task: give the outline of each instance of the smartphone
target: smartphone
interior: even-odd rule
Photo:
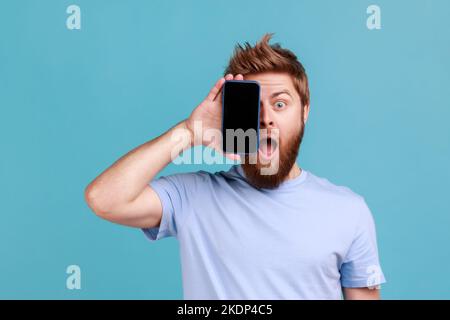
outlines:
[[[242,155],[256,153],[259,147],[260,87],[258,81],[236,80],[228,80],[223,84],[222,105],[222,147],[224,152],[238,154]]]

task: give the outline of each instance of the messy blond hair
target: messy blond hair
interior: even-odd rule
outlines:
[[[272,44],[268,44],[273,34],[266,34],[252,47],[247,41],[243,45],[237,44],[226,68],[224,74],[240,74],[244,75],[267,72],[285,72],[291,75],[295,87],[301,99],[302,105],[309,105],[310,101],[310,96],[307,76],[304,67],[298,60],[296,55],[291,51],[281,47],[279,43]]]

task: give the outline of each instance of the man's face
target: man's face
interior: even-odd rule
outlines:
[[[308,116],[309,106],[302,106],[300,96],[296,90],[291,76],[286,73],[269,72],[265,73],[245,75],[245,80],[254,80],[259,82],[261,87],[260,126],[260,146],[257,154],[253,156],[249,155],[245,156],[241,165],[246,176],[250,183],[256,187],[261,188],[276,188],[280,183],[286,179],[296,161],[303,134],[305,124]]]

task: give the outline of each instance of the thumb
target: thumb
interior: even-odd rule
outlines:
[[[216,145],[213,148],[218,152],[224,156],[225,157],[233,161],[241,161],[241,156],[238,154],[224,152],[224,151],[220,146]]]
[[[225,157],[231,160],[236,161],[241,161],[241,156],[239,154],[227,153],[223,153]]]

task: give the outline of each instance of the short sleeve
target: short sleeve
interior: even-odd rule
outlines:
[[[362,199],[357,220],[355,235],[345,258],[341,266],[341,283],[342,287],[354,288],[361,287],[376,287],[386,282],[385,278],[380,265],[379,260],[376,236],[376,232],[373,217],[365,201]]]
[[[177,237],[180,228],[182,228],[185,220],[191,210],[190,202],[194,201],[195,191],[198,186],[199,180],[200,172],[194,172],[192,173],[182,173],[165,176],[152,180],[149,184],[152,189],[157,193],[162,205],[162,218],[159,226],[151,228],[143,228],[142,230],[150,241],[158,240],[167,237]]]

